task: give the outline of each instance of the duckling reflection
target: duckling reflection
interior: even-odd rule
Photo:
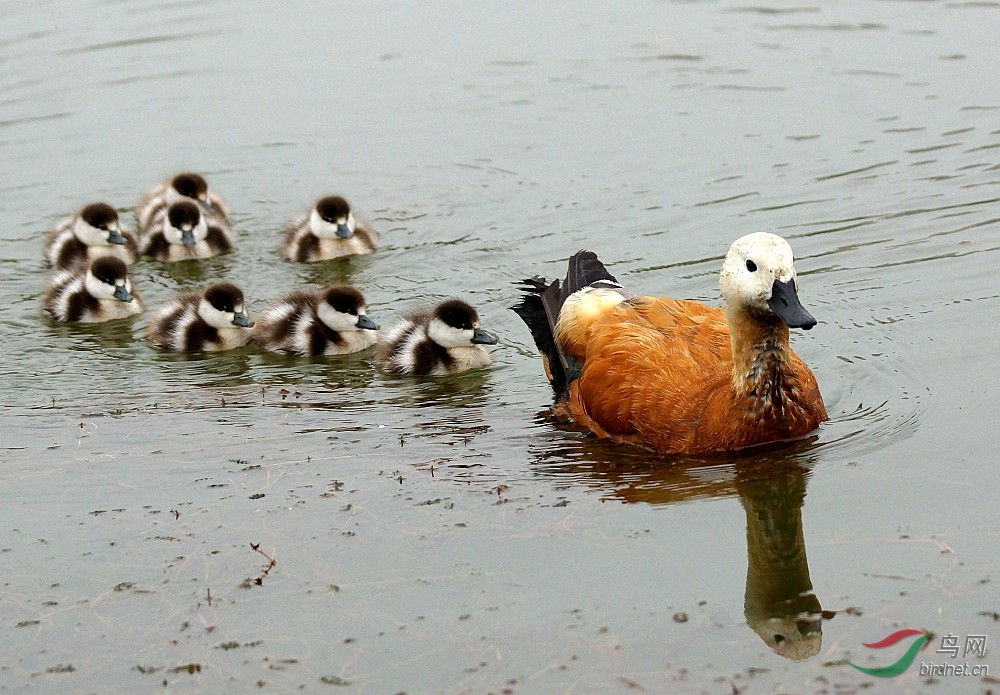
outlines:
[[[452,407],[477,411],[496,401],[494,385],[490,372],[476,371],[423,379],[412,382],[406,382],[393,379],[383,379],[382,386],[388,393],[382,398],[382,402],[393,407],[416,408],[420,409],[433,408],[447,408]]]
[[[797,662],[816,655],[821,649],[822,635],[821,620],[830,614],[823,612],[819,600],[812,591],[801,516],[811,460],[807,452],[813,442],[809,439],[770,453],[762,451],[751,457],[729,455],[712,459],[678,459],[668,465],[588,436],[568,447],[565,433],[540,459],[537,470],[584,485],[610,490],[608,497],[629,503],[640,502],[659,506],[696,500],[738,496],[745,511],[748,565],[744,599],[744,615],[748,624],[775,653]]]
[[[295,274],[295,284],[302,285],[314,285],[323,286],[331,284],[355,284],[358,280],[359,271],[363,270],[371,260],[371,256],[346,256],[326,262],[318,263],[296,263],[291,269]]]
[[[178,387],[186,384],[189,392],[205,392],[211,394],[212,390],[218,390],[218,397],[230,404],[250,402],[255,405],[260,402],[257,381],[252,372],[257,359],[257,355],[238,350],[220,353],[216,351],[198,352],[182,352],[164,351],[157,354],[158,362],[161,366],[163,380]],[[242,389],[239,399],[224,391],[227,389]],[[250,391],[245,393],[245,387],[255,387]]]

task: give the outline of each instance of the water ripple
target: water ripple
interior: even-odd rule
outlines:
[[[55,53],[59,55],[73,55],[134,47],[151,44],[166,43],[178,41],[197,41],[204,37],[214,36],[216,32],[206,32],[188,31],[182,33],[155,35],[90,44],[82,46],[63,49]]]

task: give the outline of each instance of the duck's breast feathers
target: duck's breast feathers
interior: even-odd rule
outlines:
[[[821,423],[829,419],[821,393],[815,376],[804,361],[795,352],[789,350],[789,371],[793,378],[797,393],[795,400],[812,424],[808,431],[812,430]]]

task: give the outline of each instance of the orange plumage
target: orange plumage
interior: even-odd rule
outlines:
[[[802,437],[828,418],[815,378],[803,361],[789,349],[789,325],[810,329],[816,322],[798,302],[790,249],[780,236],[757,234],[736,241],[722,273],[724,310],[695,302],[631,295],[620,286],[591,252],[582,252],[572,258],[566,283],[526,280],[528,293],[515,309],[528,325],[550,372],[557,399],[575,420],[599,436],[668,454],[703,454]]]

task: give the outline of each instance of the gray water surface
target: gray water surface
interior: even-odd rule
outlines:
[[[1000,516],[996,504],[1000,201],[1000,57],[995,50],[1000,4],[987,2],[862,2],[753,6],[736,2],[364,3],[91,2],[7,4],[0,32],[0,385],[0,630],[0,689],[6,692],[693,693],[988,692],[996,677],[920,677],[917,663],[896,679],[875,679],[847,665],[888,666],[905,650],[862,647],[903,627],[988,637],[987,653],[954,661],[996,666]],[[802,300],[821,323],[792,342],[818,378],[832,420],[792,448],[708,461],[664,461],[601,442],[549,417],[551,395],[529,335],[512,311],[521,277],[563,275],[569,254],[591,247],[632,291],[717,302],[717,273],[731,241],[762,229],[788,238],[796,253]],[[300,360],[242,350],[220,355],[179,356],[156,353],[142,339],[143,320],[89,327],[55,325],[41,313],[43,237],[59,218],[96,199],[129,211],[147,187],[185,168],[200,171],[234,211],[237,251],[199,264],[136,263],[133,281],[150,306],[219,277],[239,282],[253,311],[291,288],[337,281],[358,285],[379,323],[451,295],[465,298],[501,338],[491,369],[447,380],[411,380],[378,374],[365,354],[338,360]],[[281,227],[322,194],[343,193],[380,232],[382,247],[373,256],[313,266],[285,263],[275,252]],[[917,660],[950,662],[937,637]]]

